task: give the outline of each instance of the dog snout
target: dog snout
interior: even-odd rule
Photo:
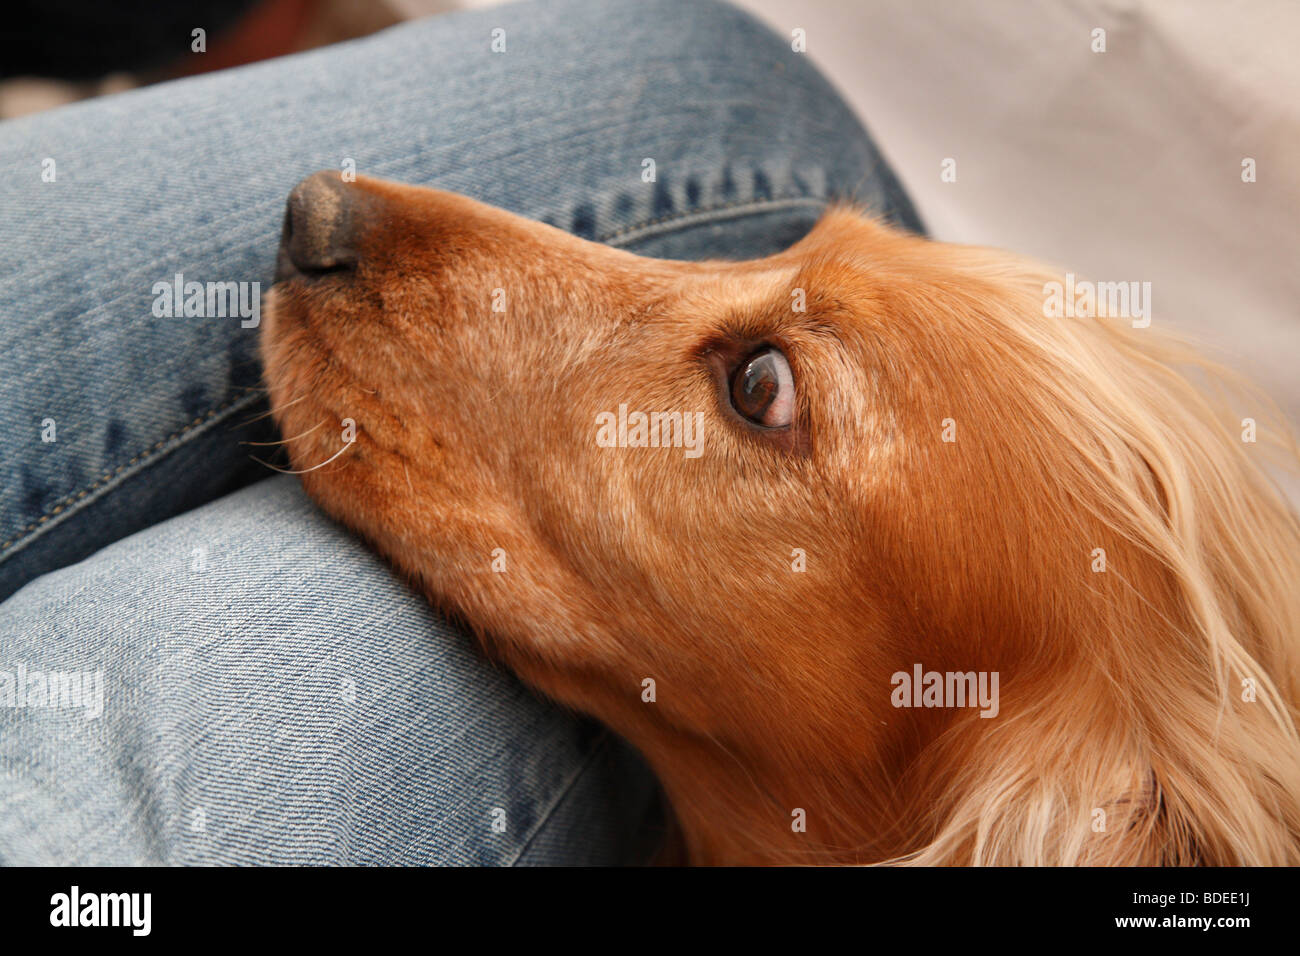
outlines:
[[[370,197],[355,183],[345,182],[338,172],[321,171],[301,181],[290,193],[286,210],[277,271],[277,280],[290,277],[295,274],[315,275],[353,269],[358,261],[359,240],[373,207]]]

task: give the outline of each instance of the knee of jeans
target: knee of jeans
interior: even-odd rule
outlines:
[[[606,106],[621,109],[619,139],[637,155],[617,155],[615,175],[588,177],[596,193],[543,219],[585,238],[616,242],[642,229],[691,216],[752,206],[758,209],[809,202],[851,201],[918,233],[923,229],[912,204],[860,120],[812,62],[798,33],[777,33],[749,13],[720,0],[567,0],[570,22],[591,24],[603,43],[615,46],[623,75]]]

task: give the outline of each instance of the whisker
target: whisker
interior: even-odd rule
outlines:
[[[243,445],[258,446],[272,446],[285,444],[310,434],[327,423],[323,420],[311,429],[294,436],[266,442],[243,441],[238,443]]]
[[[262,460],[252,455],[248,456],[253,460],[275,471],[286,474],[304,474],[318,469],[330,463],[336,459],[356,443],[354,441],[346,444],[337,452],[329,458],[315,466],[305,469],[284,469]]]
[[[277,409],[269,409],[269,410],[252,417],[244,421],[231,426],[231,430],[243,427],[265,418],[274,414]],[[287,408],[309,397],[309,393],[306,393],[298,398],[279,406],[279,409]]]

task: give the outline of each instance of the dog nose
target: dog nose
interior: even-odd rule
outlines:
[[[322,171],[303,179],[289,194],[281,241],[280,258],[277,279],[295,270],[307,274],[337,271],[354,267],[357,261],[357,236],[363,223],[364,193],[355,184],[344,182],[338,172]]]

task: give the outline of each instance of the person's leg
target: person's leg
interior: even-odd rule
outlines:
[[[292,478],[271,479],[118,542],[81,564],[42,576],[4,604],[0,632],[0,864],[260,863],[437,864],[626,863],[647,861],[655,833],[643,826],[657,792],[648,771],[611,735],[539,701],[508,674],[484,665],[469,642],[454,634],[364,546],[317,511]]]
[[[262,410],[254,328],[237,318],[165,316],[171,282],[255,282],[269,288],[287,192],[306,173],[353,164],[361,173],[454,190],[576,232],[653,255],[749,257],[774,252],[807,230],[830,197],[854,198],[917,228],[911,207],[855,118],[801,53],[732,7],[687,0],[553,0],[439,17],[317,52],[135,91],[0,124],[0,300],[7,304],[0,328],[0,448],[0,599],[42,572],[77,561],[113,540],[201,504],[264,474],[240,440],[267,440],[267,422],[235,428]]]

